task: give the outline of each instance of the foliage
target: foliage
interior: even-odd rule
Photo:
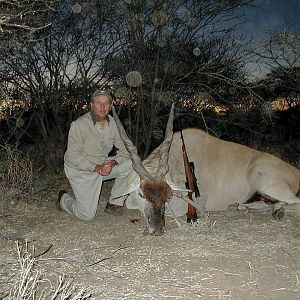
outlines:
[[[282,98],[288,106],[290,108],[300,104],[300,67],[290,67],[292,68],[284,67],[278,67],[273,69],[270,73],[268,73],[265,80],[268,82],[268,87],[267,91],[269,100],[273,101],[279,98]]]
[[[250,130],[252,121],[246,127],[243,118],[245,109],[252,109],[253,102],[261,122],[265,119],[263,97],[282,96],[286,91],[290,101],[291,89],[297,90],[298,78],[298,69],[292,66],[274,71],[265,82],[254,83],[249,81],[244,67],[251,57],[251,44],[235,33],[239,24],[244,21],[243,7],[252,2],[245,0],[229,1],[225,0],[193,1],[188,0],[172,1],[149,0],[145,1],[126,0],[82,1],[36,1],[37,9],[29,0],[31,12],[37,12],[31,26],[39,25],[41,29],[31,31],[30,37],[7,45],[5,55],[0,56],[0,92],[4,107],[4,119],[0,139],[1,144],[34,144],[42,155],[43,164],[55,168],[62,163],[68,130],[70,123],[87,110],[90,96],[96,88],[110,87],[116,96],[116,102],[128,133],[137,147],[143,158],[162,140],[171,101],[175,102],[181,119],[190,120],[184,123],[203,128],[209,123],[214,127],[224,128],[234,126]],[[277,58],[273,53],[279,53],[275,45],[282,45],[284,38],[279,39],[273,38],[266,45],[264,57]],[[283,83],[271,92],[265,88],[274,85],[274,80]],[[287,38],[288,51],[297,44]],[[10,15],[17,14],[19,10],[10,5]],[[49,4],[47,13],[37,5]],[[16,27],[14,31],[10,32],[12,42],[15,38]],[[295,60],[297,52],[293,50],[293,56]],[[217,114],[211,112],[218,110]]]
[[[300,78],[300,32],[292,32],[288,27],[281,32],[277,33],[271,33],[266,41],[264,46],[258,54],[257,52],[258,57],[264,61],[264,67],[269,71],[264,78],[258,82],[258,85],[261,90],[263,98],[269,101],[273,101],[279,98],[283,99],[290,108],[299,105],[300,89],[299,90]]]
[[[31,193],[31,189],[33,180],[33,165],[32,161],[29,156],[18,150],[9,145],[1,146],[0,156],[1,155],[0,175],[1,183],[0,182],[1,195],[5,197],[9,201],[11,205],[15,203],[20,199],[23,199]]]
[[[116,53],[115,60],[112,60],[110,69],[119,77],[115,88],[118,94],[124,93],[128,106],[136,106],[133,114],[127,106],[128,114],[128,131],[141,153],[145,156],[149,153],[156,138],[160,139],[164,134],[156,134],[164,128],[169,106],[172,101],[176,102],[177,106],[184,108],[189,101],[194,102],[189,109],[197,109],[197,103],[205,100],[201,96],[205,94],[216,103],[222,102],[231,103],[248,89],[241,61],[245,59],[246,51],[242,43],[237,43],[232,31],[241,16],[232,14],[239,5],[247,4],[247,1],[230,2],[226,1],[197,1],[155,2],[147,1],[142,5],[138,5],[139,2],[129,1],[131,3],[117,12],[121,21],[117,23],[119,35],[123,37],[124,45],[122,49]],[[133,87],[128,81],[126,75],[129,70],[138,71],[142,76],[142,84]],[[226,23],[230,17],[232,22]]]
[[[0,14],[0,51],[1,55],[11,55],[13,50],[14,49],[22,46],[23,41],[31,39],[38,34],[51,26],[51,20],[54,13],[55,13],[56,7],[59,1],[55,0],[24,0],[20,1],[12,0],[2,0],[0,3],[1,16]]]

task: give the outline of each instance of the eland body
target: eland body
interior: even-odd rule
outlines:
[[[182,131],[189,160],[194,162],[195,174],[200,192],[200,197],[195,199],[195,205],[200,215],[207,211],[215,211],[224,210],[232,204],[244,204],[250,201],[256,196],[270,204],[275,218],[280,219],[284,214],[283,206],[287,204],[299,204],[300,200],[296,195],[299,191],[300,171],[286,162],[270,154],[256,150],[246,146],[216,138],[199,129],[190,128]],[[179,132],[172,134],[173,112],[174,108],[172,107],[167,127],[165,141],[156,149],[152,152],[148,158],[141,162],[137,155],[136,149],[128,138],[123,127],[119,131],[132,158],[134,171],[127,179],[123,186],[118,189],[122,194],[131,193],[131,198],[144,217],[148,232],[154,235],[163,235],[165,225],[164,220],[166,203],[171,212],[178,216],[186,214],[188,198],[185,186],[186,178],[184,171],[184,165],[182,157],[182,140]],[[117,126],[122,126],[118,119]],[[113,192],[118,194],[117,190]]]

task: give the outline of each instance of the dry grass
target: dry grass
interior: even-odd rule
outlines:
[[[91,294],[87,292],[85,288],[77,288],[75,284],[72,283],[72,280],[68,280],[63,274],[59,276],[56,284],[53,284],[53,280],[49,280],[46,274],[44,274],[38,260],[28,249],[28,244],[26,243],[25,247],[18,242],[17,241],[18,267],[15,271],[15,275],[13,276],[14,282],[8,294],[3,297],[12,300],[29,300],[33,299],[48,300],[81,300],[90,298]]]
[[[28,155],[15,148],[11,146],[6,145],[1,147],[1,151],[0,153],[1,157],[0,174],[1,183],[0,181],[0,195],[5,198],[6,204],[13,205],[21,199],[26,198],[30,195],[32,187],[33,177],[33,165],[32,161]]]
[[[85,288],[77,288],[70,278],[69,280],[62,274],[49,278],[43,269],[39,260],[34,254],[34,246],[30,251],[28,245],[25,239],[8,235],[6,237],[7,223],[0,227],[4,229],[0,234],[0,238],[6,240],[16,240],[17,256],[17,262],[9,262],[8,264],[11,271],[9,277],[9,284],[6,288],[10,287],[9,292],[7,289],[0,294],[0,299],[19,300],[28,300],[32,299],[49,300],[75,300],[88,299],[91,295],[87,293]],[[32,197],[32,189],[34,173],[32,161],[28,155],[10,146],[2,146],[0,154],[1,155],[0,176],[0,202],[4,211],[0,216],[4,218],[11,215],[12,207],[19,203],[23,207]]]
[[[62,212],[58,214],[48,201],[46,206],[42,207],[29,204],[26,212],[21,209],[11,216],[0,218],[0,226],[4,225],[2,233],[7,238],[0,252],[0,275],[7,273],[3,280],[5,288],[11,287],[11,296],[18,291],[24,291],[24,287],[36,287],[38,292],[36,298],[44,291],[44,299],[50,299],[62,287],[70,291],[73,286],[67,284],[66,278],[70,278],[84,286],[92,293],[91,299],[145,299],[149,300],[166,299],[237,299],[245,300],[262,299],[296,299],[299,295],[299,230],[300,222],[298,216],[290,213],[280,222],[273,220],[270,213],[259,213],[244,211],[229,210],[225,212],[211,213],[200,221],[187,225],[184,218],[179,218],[180,228],[174,219],[167,217],[166,232],[164,236],[158,237],[143,236],[144,224],[142,220],[131,224],[130,219],[140,216],[138,211],[126,211],[125,215],[117,218],[103,213],[99,210],[95,219],[89,222],[81,222]],[[29,251],[25,243],[16,258],[12,236],[13,232],[17,237],[26,239],[37,246],[37,251]],[[60,294],[55,299],[64,299]],[[49,245],[53,245],[48,252]]]
[[[185,216],[176,221],[172,218],[166,217],[166,234],[160,237],[143,236],[145,226],[138,211],[128,210],[122,217],[113,217],[101,212],[105,205],[111,186],[104,184],[96,218],[89,222],[81,222],[65,213],[56,211],[54,203],[57,193],[46,192],[47,201],[26,203],[21,202],[9,212],[0,213],[0,242],[4,243],[0,250],[0,290],[5,290],[4,299],[68,299],[87,299],[88,292],[92,293],[89,299],[126,299],[130,300],[187,299],[234,299],[245,300],[264,299],[281,300],[298,299],[300,294],[299,281],[300,276],[299,253],[300,241],[299,237],[300,219],[296,212],[288,213],[280,222],[274,221],[270,213],[261,213],[246,210],[240,211],[233,209],[222,212],[213,212],[196,222],[187,225]],[[59,179],[60,185],[57,189],[63,188],[69,189],[67,183]],[[16,255],[14,240],[22,241],[23,248],[18,246]],[[29,250],[25,240],[30,245],[35,244],[36,250]],[[30,296],[26,298],[26,287]],[[129,221],[133,219],[139,220],[134,223]],[[86,294],[79,294],[83,289]]]

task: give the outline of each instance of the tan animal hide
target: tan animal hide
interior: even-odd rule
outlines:
[[[205,211],[214,211],[226,209],[229,205],[237,203],[242,204],[246,202],[250,197],[257,193],[267,196],[284,204],[291,204],[300,203],[300,199],[295,196],[299,189],[300,175],[300,171],[294,167],[280,159],[270,154],[263,152],[235,143],[224,141],[214,137],[199,129],[184,129],[183,134],[188,155],[190,161],[194,162],[197,181],[201,196],[200,198],[195,199],[198,205]],[[185,215],[187,204],[180,197],[187,197],[187,192],[178,192],[178,190],[185,190],[185,178],[182,154],[182,141],[179,132],[174,134],[173,139],[169,153],[169,171],[165,178],[175,192],[170,204],[176,216]],[[139,179],[137,174],[133,171],[123,186],[114,191],[115,195],[130,193],[133,195],[139,186]],[[142,163],[149,173],[155,173],[158,163],[159,147]],[[129,197],[126,205],[130,208],[138,208],[136,197]]]

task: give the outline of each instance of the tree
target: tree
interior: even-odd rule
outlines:
[[[200,107],[213,107],[220,104],[230,107],[241,101],[239,97],[250,94],[243,66],[248,54],[247,45],[242,38],[234,36],[234,31],[243,19],[242,6],[252,2],[246,0],[226,1],[211,0],[207,1],[185,0],[168,1],[154,0],[119,0],[91,1],[87,2],[71,0],[58,3],[55,16],[51,20],[51,26],[46,26],[43,30],[34,32],[31,38],[0,58],[0,65],[3,70],[1,79],[4,87],[17,89],[23,95],[27,109],[32,110],[31,123],[45,144],[49,144],[53,136],[63,141],[69,122],[82,112],[93,90],[97,87],[113,86],[120,108],[119,112],[128,118],[126,126],[140,153],[145,157],[162,138],[171,101],[175,101],[182,117],[190,123],[189,116],[195,116]]]
[[[34,35],[50,27],[52,23],[51,21],[54,13],[59,2],[58,0],[7,0],[2,0],[0,3],[1,16],[0,14],[0,39],[1,43],[0,52],[2,56],[14,49],[22,46],[22,41],[32,39]]]
[[[146,157],[156,141],[160,141],[163,135],[162,129],[167,118],[167,108],[171,101],[176,101],[179,106],[196,110],[199,105],[208,99],[203,99],[201,95],[207,95],[209,100],[212,104],[223,103],[231,105],[238,96],[248,90],[243,69],[243,62],[246,58],[247,53],[246,46],[233,35],[234,30],[243,16],[235,13],[241,5],[246,5],[250,1],[126,1],[125,5],[117,11],[120,20],[115,26],[124,47],[116,56],[111,68],[118,78],[118,83],[129,104],[128,108],[135,107],[134,113],[128,112],[128,129],[142,155]]]
[[[29,111],[27,123],[31,124],[31,130],[34,142],[38,141],[38,147],[45,147],[43,153],[49,153],[49,155],[57,149],[61,149],[58,157],[53,158],[62,160],[66,138],[67,128],[77,111],[81,113],[88,101],[89,97],[96,87],[100,87],[107,84],[110,80],[111,76],[106,66],[106,57],[112,54],[117,47],[111,33],[111,28],[107,20],[112,20],[111,11],[103,5],[90,8],[89,15],[78,14],[74,2],[69,2],[59,7],[51,26],[38,35],[36,39],[24,41],[22,49],[16,49],[9,55],[4,56],[0,59],[3,72],[0,78],[2,85],[17,88],[22,94],[24,102],[24,109]],[[49,166],[53,163],[52,159],[44,155]],[[61,119],[67,117],[68,121]],[[9,133],[9,138],[14,137]]]
[[[269,100],[274,101],[280,99],[285,102],[283,105],[286,104],[290,108],[297,106],[300,102],[300,67],[277,67],[272,70],[266,76],[267,87],[268,97]]]

